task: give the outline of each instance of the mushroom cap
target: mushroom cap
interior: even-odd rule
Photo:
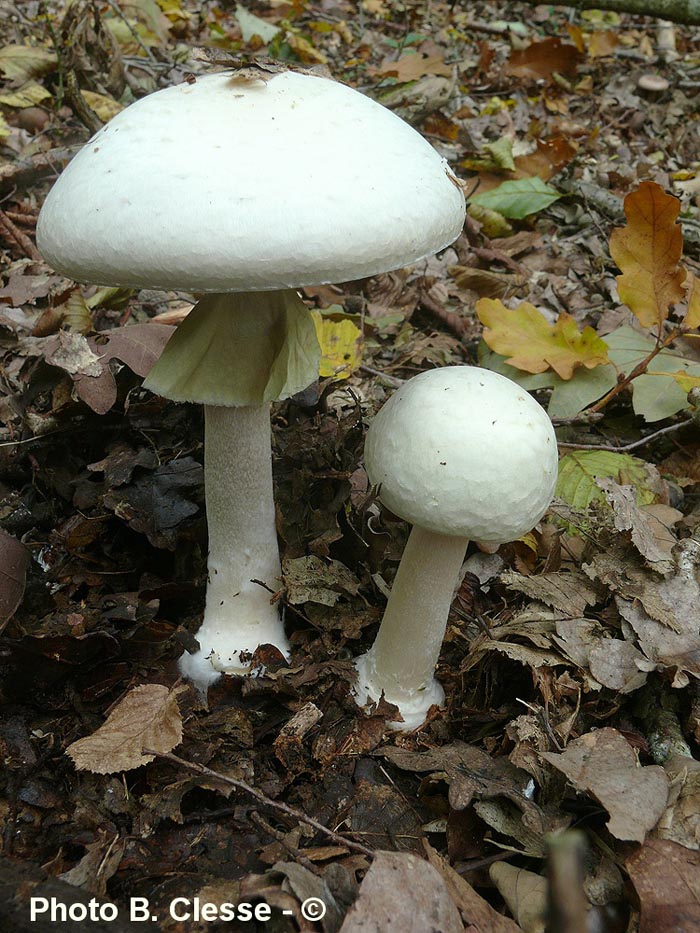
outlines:
[[[75,280],[101,284],[216,292],[266,290],[351,280],[402,267],[432,254],[450,244],[461,232],[465,213],[464,196],[443,158],[407,123],[365,95],[330,79],[292,72],[281,73],[266,80],[243,80],[225,71],[161,90],[133,103],[102,128],[73,159],[47,196],[37,227],[38,247],[49,264]]]
[[[456,366],[427,371],[409,380],[387,401],[370,425],[365,444],[365,465],[372,484],[380,486],[379,497],[383,504],[401,518],[435,533],[495,543],[511,542],[534,527],[546,510],[553,496],[558,470],[557,444],[552,424],[544,409],[522,388],[502,375],[476,367]]]

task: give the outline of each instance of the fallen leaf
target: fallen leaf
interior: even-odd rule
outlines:
[[[0,104],[20,109],[37,106],[51,96],[50,92],[36,81],[31,81],[14,90],[0,95]]]
[[[547,879],[541,875],[510,865],[505,862],[496,862],[489,868],[489,876],[504,899],[511,913],[524,933],[544,933],[546,926],[546,916],[548,892]]]
[[[683,283],[686,273],[679,265],[683,249],[683,238],[680,224],[676,222],[681,207],[679,199],[665,193],[661,186],[653,182],[644,181],[624,199],[624,207],[627,223],[625,227],[617,228],[612,232],[609,243],[611,256],[622,272],[617,278],[619,296],[645,327],[658,327],[667,319],[670,307],[685,298]]]
[[[109,96],[88,90],[81,90],[81,95],[89,106],[104,124],[106,123],[124,109],[124,106]]]
[[[619,612],[635,631],[641,648],[653,667],[660,669],[676,669],[672,686],[683,687],[688,683],[688,674],[700,679],[700,627],[698,623],[698,608],[700,604],[700,584],[697,577],[697,568],[700,555],[700,544],[692,538],[685,538],[678,546],[676,554],[676,573],[656,584],[656,596],[675,622],[673,628],[651,617],[649,606],[638,601],[617,596],[616,601]]]
[[[612,55],[619,44],[619,37],[615,32],[608,30],[604,31],[600,30],[596,30],[590,35],[588,43],[588,54],[590,58],[595,59]]]
[[[597,603],[600,599],[600,588],[595,585],[580,571],[542,573],[536,576],[525,576],[515,572],[508,571],[501,574],[501,580],[508,586],[560,611],[569,618],[582,616],[586,608]]]
[[[144,747],[160,753],[169,753],[182,740],[182,721],[176,697],[189,688],[181,685],[170,690],[166,686],[155,684],[147,684],[133,688],[113,709],[105,722],[96,732],[71,744],[66,751],[78,770],[89,770],[95,773],[104,774],[130,770],[144,765],[154,760],[155,756],[141,754]]]
[[[550,79],[555,72],[564,75],[575,74],[579,62],[582,57],[576,46],[561,42],[559,38],[549,38],[541,41],[534,42],[524,49],[514,50],[510,54],[505,70],[507,74],[526,79]]]
[[[688,277],[689,281],[685,283],[688,285],[687,308],[683,321],[683,325],[688,328],[693,329],[700,327],[700,281],[694,274],[689,273]]]
[[[98,837],[96,841],[85,845],[86,853],[74,867],[57,876],[62,880],[74,886],[88,891],[98,896],[104,896],[106,892],[107,882],[117,871],[121,862],[126,846],[126,838],[120,838],[115,834],[110,836],[103,830],[98,830]]]
[[[640,554],[656,569],[662,574],[673,569],[672,552],[677,540],[670,528],[683,517],[683,513],[668,506],[658,504],[640,508],[637,504],[637,493],[634,487],[618,484],[608,477],[599,477],[595,482],[603,491],[607,500],[613,509],[615,528],[622,532],[630,532],[631,539]]]
[[[4,626],[18,608],[24,593],[27,573],[30,565],[30,553],[22,544],[4,530],[0,529],[0,629]]]
[[[443,878],[450,896],[460,911],[467,933],[476,933],[481,930],[485,933],[520,933],[519,929],[513,921],[497,912],[489,903],[480,896],[462,875],[458,874],[442,856],[423,839],[423,847],[430,864],[439,871]]]
[[[353,321],[351,316],[337,311],[337,305],[335,309],[328,309],[322,313],[317,310],[311,311],[321,351],[319,373],[320,377],[332,377],[337,380],[347,379],[360,365],[362,360],[362,332]]]
[[[548,185],[539,177],[533,177],[504,181],[496,187],[470,197],[470,204],[474,204],[484,209],[495,211],[508,219],[523,219],[535,213],[545,209],[558,200],[561,196],[556,190]]]
[[[632,485],[636,491],[637,503],[648,504],[654,500],[654,494],[649,488],[645,461],[628,454],[613,451],[583,450],[568,453],[560,459],[556,495],[575,508],[586,509],[593,501],[604,501],[605,495],[598,483],[601,478],[613,478],[617,483]]]
[[[448,933],[463,933],[464,929],[457,909],[439,872],[428,862],[411,853],[378,851],[360,887],[359,896],[347,913],[339,933],[385,933],[390,929]]]
[[[659,765],[641,767],[631,746],[616,729],[605,727],[594,732],[588,733],[569,743],[564,753],[542,753],[542,757],[565,775],[578,791],[592,794],[606,809],[610,816],[607,826],[613,836],[619,839],[642,842],[661,817],[667,805],[669,786],[667,775]]]
[[[33,78],[39,78],[52,71],[56,68],[57,60],[55,54],[41,47],[20,45],[8,45],[0,49],[0,71],[8,80],[27,81]]]
[[[405,53],[396,61],[386,60],[376,69],[370,69],[370,73],[381,75],[396,77],[399,83],[406,83],[417,80],[427,75],[452,77],[453,67],[446,64],[441,56],[434,54],[426,54],[419,51]]]
[[[282,564],[283,579],[288,602],[293,605],[300,605],[311,602],[333,607],[343,595],[356,595],[359,591],[359,581],[343,564],[335,560],[323,560],[313,555],[309,555],[304,557],[284,560]]]
[[[641,906],[639,933],[696,933],[700,928],[700,852],[691,851],[673,842],[656,839],[650,839],[627,860],[626,868],[638,895]]]
[[[687,848],[700,851],[700,761],[678,754],[674,754],[664,762],[664,767],[671,779],[671,791],[667,810],[656,828],[655,835],[659,838],[675,842]]]
[[[533,305],[522,301],[515,310],[508,310],[501,301],[496,299],[482,298],[476,304],[477,315],[485,328],[483,336],[486,343],[495,352],[508,356],[506,362],[510,365],[534,374],[541,373],[551,368],[563,379],[571,379],[577,367],[583,366],[589,369],[607,363],[607,346],[590,326],[580,332],[574,318],[563,312],[552,326]]]

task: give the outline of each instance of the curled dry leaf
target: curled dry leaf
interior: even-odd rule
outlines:
[[[178,695],[187,690],[187,686],[181,685],[172,689],[156,684],[147,684],[133,688],[114,708],[103,725],[94,733],[71,744],[67,750],[77,769],[103,774],[129,770],[149,763],[156,756],[142,754],[142,749],[146,747],[160,753],[170,752],[182,740],[182,721],[177,702]]]
[[[30,558],[29,551],[16,539],[0,528],[0,629],[11,618],[20,603],[24,593],[27,572],[30,564]]]
[[[632,748],[616,729],[604,728],[582,736],[570,743],[562,754],[543,753],[542,757],[565,775],[578,791],[591,793],[607,810],[610,815],[607,825],[612,835],[619,839],[643,842],[646,835],[656,824],[666,808],[669,789],[668,777],[660,766],[640,767]]]

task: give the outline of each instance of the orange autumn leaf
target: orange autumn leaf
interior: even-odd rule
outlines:
[[[486,343],[494,351],[507,357],[507,363],[524,371],[535,374],[544,372],[551,368],[563,380],[571,379],[577,367],[583,366],[589,369],[608,363],[608,347],[590,326],[580,332],[574,318],[563,312],[553,326],[533,305],[523,301],[515,310],[510,310],[499,300],[483,298],[476,303],[476,312],[485,329],[483,336]]]
[[[659,326],[668,316],[670,306],[682,300],[685,294],[682,286],[686,273],[679,265],[683,248],[682,227],[676,222],[680,209],[679,199],[665,193],[661,186],[653,182],[644,182],[624,199],[624,207],[627,223],[625,227],[615,229],[610,238],[610,254],[622,272],[617,278],[619,299],[626,304],[645,327]]]

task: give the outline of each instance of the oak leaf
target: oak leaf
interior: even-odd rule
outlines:
[[[682,300],[685,294],[682,286],[686,273],[679,265],[683,247],[682,231],[677,219],[681,205],[678,199],[665,193],[661,186],[653,182],[644,182],[624,199],[624,207],[627,223],[625,227],[615,229],[610,238],[610,254],[622,272],[617,278],[619,297],[645,327],[659,326],[668,316],[670,306]]]
[[[188,689],[182,685],[171,690],[160,684],[146,684],[133,688],[110,713],[105,723],[92,734],[74,742],[68,747],[67,752],[77,768],[103,774],[133,769],[149,763],[155,756],[141,753],[144,747],[160,753],[170,752],[181,741],[183,728],[177,701],[178,694]]]
[[[581,332],[573,318],[562,312],[555,324],[551,325],[533,305],[523,301],[515,310],[510,310],[499,300],[484,298],[476,303],[477,316],[485,327],[483,337],[488,346],[497,353],[508,357],[506,363],[530,373],[541,373],[551,368],[561,379],[570,380],[578,366],[592,369],[608,362],[607,344],[588,326]]]

